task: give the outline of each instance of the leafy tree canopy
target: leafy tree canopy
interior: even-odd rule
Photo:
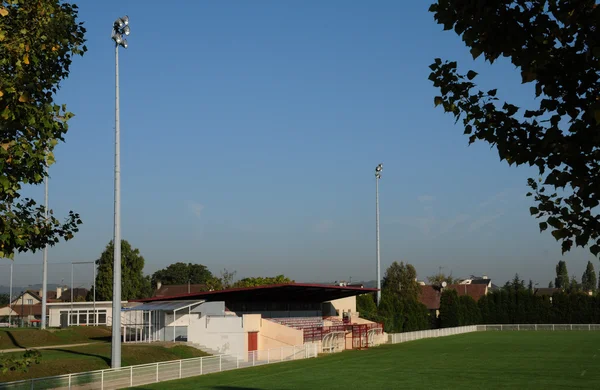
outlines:
[[[536,166],[540,177],[527,179],[537,206],[530,209],[531,215],[543,220],[539,224],[541,232],[551,227],[553,237],[562,243],[563,254],[574,246],[590,245],[589,249],[596,256],[600,251],[600,216],[597,207],[600,201],[600,33],[598,26],[600,10],[595,0],[529,0],[493,1],[437,0],[430,8],[437,22],[460,36],[475,59],[482,55],[487,62],[493,63],[500,57],[507,57],[521,73],[523,83],[533,83],[532,109],[522,109],[508,102],[502,103],[496,96],[497,89],[479,91],[473,81],[478,74],[472,70],[464,74],[459,73],[457,63],[438,59],[430,66],[432,71],[429,78],[442,95],[434,98],[435,106],[440,105],[458,121],[462,119],[465,134],[469,136],[469,143],[483,141],[496,148],[500,158],[510,164]]]
[[[566,262],[561,260],[562,261],[559,261],[556,267],[556,277],[555,282],[554,284],[556,288],[560,288],[564,289],[568,288],[569,284],[569,277],[567,269]]]
[[[459,282],[459,279],[451,277],[453,276],[451,275],[446,275],[443,273],[438,273],[438,274],[426,277],[429,284],[437,286],[441,286],[443,282],[445,282],[449,285],[451,284],[455,284]]]
[[[410,264],[406,264],[403,262],[393,262],[387,270],[384,277],[382,289],[386,292],[397,294],[402,298],[407,299],[417,300],[420,292],[420,288],[416,280],[417,276],[415,268]]]
[[[158,282],[160,282],[164,285],[177,285],[190,283],[193,284],[208,284],[214,277],[207,267],[201,264],[197,264],[177,262],[163,269],[156,271],[152,276],[151,280],[153,288],[156,288]]]
[[[592,291],[594,292],[596,291],[597,283],[596,273],[593,265],[591,261],[588,261],[586,268],[582,277],[582,281],[581,285],[584,292]]]
[[[133,248],[128,241],[122,239],[121,248],[122,287],[121,296],[122,300],[138,299],[150,296],[151,292],[150,279],[143,276],[144,260],[137,248]],[[102,253],[100,258],[96,262],[98,268],[96,280],[96,300],[102,300],[107,301],[112,300],[113,284],[113,271],[114,249],[112,240]]]
[[[31,199],[21,199],[20,191],[24,184],[41,184],[46,174],[45,167],[54,162],[53,150],[58,141],[63,141],[68,129],[67,122],[74,115],[67,111],[65,105],[58,105],[53,101],[61,80],[68,77],[73,56],[82,55],[86,52],[83,23],[77,21],[77,6],[57,0],[20,1],[16,0],[2,0],[0,4],[0,228],[0,257],[13,257],[16,252],[35,251],[58,242],[60,238],[71,239],[81,223],[78,214],[70,212],[66,220],[62,223],[51,214],[46,220],[44,208]]]
[[[234,283],[232,287],[236,288],[249,287],[253,287],[267,285],[282,284],[287,283],[291,283],[294,281],[289,278],[282,275],[278,275],[274,277],[252,277],[244,278]]]

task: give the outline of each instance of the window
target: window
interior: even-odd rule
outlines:
[[[99,310],[98,313],[98,324],[106,324],[107,317],[106,312],[106,310]]]
[[[27,305],[33,305],[33,299],[27,299]]]
[[[85,311],[80,311],[79,318],[79,324],[82,325],[86,325],[87,323],[87,311],[83,310]]]
[[[78,324],[76,311],[72,311],[70,315],[70,323],[69,325],[73,326]]]

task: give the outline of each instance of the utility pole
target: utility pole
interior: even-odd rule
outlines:
[[[47,304],[47,272],[48,250],[48,245],[44,246],[43,259],[43,270],[42,293],[42,308],[41,325],[41,329],[46,329],[47,324],[46,320]],[[45,218],[47,224],[48,222],[48,217],[49,213],[48,209],[49,205],[48,198],[48,163],[46,157],[45,177],[44,181],[45,185]]]
[[[375,169],[376,185],[376,265],[377,271],[376,270],[377,281],[377,305],[379,306],[381,299],[381,282],[380,259],[380,243],[379,220],[379,182],[381,175],[383,165],[379,164]]]

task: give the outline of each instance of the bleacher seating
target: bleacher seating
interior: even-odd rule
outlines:
[[[311,328],[319,327],[323,327],[323,319],[320,317],[290,317],[286,318],[271,318],[270,320],[286,326],[301,330]]]
[[[342,319],[336,316],[331,316],[333,317],[325,317],[324,320],[330,321],[332,324],[332,326],[337,326],[344,325],[344,323]]]

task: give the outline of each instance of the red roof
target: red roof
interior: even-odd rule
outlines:
[[[159,297],[163,298],[167,297],[178,296],[185,294],[192,293],[204,292],[210,289],[204,284],[192,284],[188,285],[184,284],[182,285],[161,285],[161,287],[155,291],[153,297]]]
[[[487,290],[487,285],[483,284],[453,284],[446,287],[447,289],[451,289],[456,290],[459,296],[467,295],[472,297],[477,302],[481,297],[485,295]]]
[[[186,299],[199,299],[229,301],[257,301],[261,300],[270,301],[292,301],[323,302],[336,299],[364,294],[378,291],[376,288],[365,288],[318,284],[296,283],[279,284],[221,290],[198,292],[196,293],[175,295],[166,297],[155,297],[137,300],[139,302],[145,302],[165,300]]]
[[[17,313],[15,314],[18,316],[41,316],[42,310],[42,305],[40,304],[28,305],[17,305],[13,304],[12,306],[12,310]]]
[[[421,289],[419,297],[419,301],[423,304],[430,310],[436,310],[440,308],[440,299],[441,293],[438,289],[433,286],[429,285],[420,285]]]

